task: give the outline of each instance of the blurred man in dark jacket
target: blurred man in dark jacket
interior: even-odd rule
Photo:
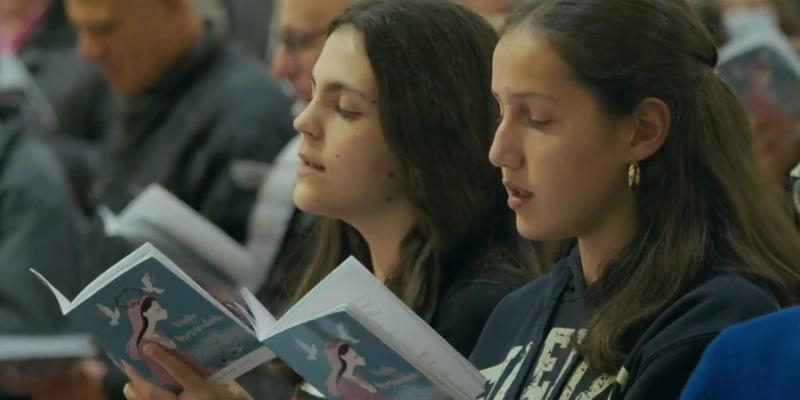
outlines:
[[[247,219],[261,175],[253,177],[247,167],[251,161],[270,162],[294,133],[291,124],[290,103],[278,86],[266,76],[260,66],[227,46],[212,29],[207,29],[190,0],[66,0],[68,15],[78,30],[80,55],[98,66],[103,77],[122,99],[122,110],[109,132],[100,175],[90,193],[91,202],[119,213],[148,183],[159,183],[239,241],[245,239]]]

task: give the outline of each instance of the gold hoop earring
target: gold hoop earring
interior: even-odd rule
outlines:
[[[639,186],[641,179],[641,173],[639,164],[636,160],[630,164],[628,172],[628,184],[630,189],[633,189]]]

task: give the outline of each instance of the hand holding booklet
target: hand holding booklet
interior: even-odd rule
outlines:
[[[127,362],[154,383],[176,389],[177,383],[141,350],[146,343],[159,344],[203,377],[221,383],[228,382],[277,355],[327,398],[360,399],[475,399],[483,392],[484,381],[479,372],[373,276],[366,268],[353,258],[349,258],[277,321],[245,288],[237,298],[221,300],[213,298],[153,246],[146,244],[108,270],[89,285],[71,302],[38,275],[53,291],[64,314],[93,335],[117,363]]]

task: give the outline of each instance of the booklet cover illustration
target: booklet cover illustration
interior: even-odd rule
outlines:
[[[365,400],[406,399],[445,399],[450,398],[415,367],[358,321],[346,310],[341,310],[288,329],[266,340],[265,344],[306,379],[328,399]]]

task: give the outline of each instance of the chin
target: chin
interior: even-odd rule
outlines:
[[[546,230],[540,229],[544,226],[541,224],[534,223],[531,221],[524,221],[518,215],[516,222],[517,231],[520,235],[526,239],[531,240],[546,240],[548,236]]]
[[[298,183],[293,193],[293,202],[296,207],[303,212],[320,215],[324,209],[321,199],[322,197],[315,191],[302,185],[302,183]]]
[[[314,213],[315,210],[311,206],[312,202],[308,201],[307,196],[299,195],[296,189],[293,195],[293,202],[296,207],[300,210],[307,213]]]
[[[135,96],[143,92],[145,90],[140,87],[136,85],[130,84],[126,82],[115,82],[111,81],[110,85],[117,94],[128,97]]]

